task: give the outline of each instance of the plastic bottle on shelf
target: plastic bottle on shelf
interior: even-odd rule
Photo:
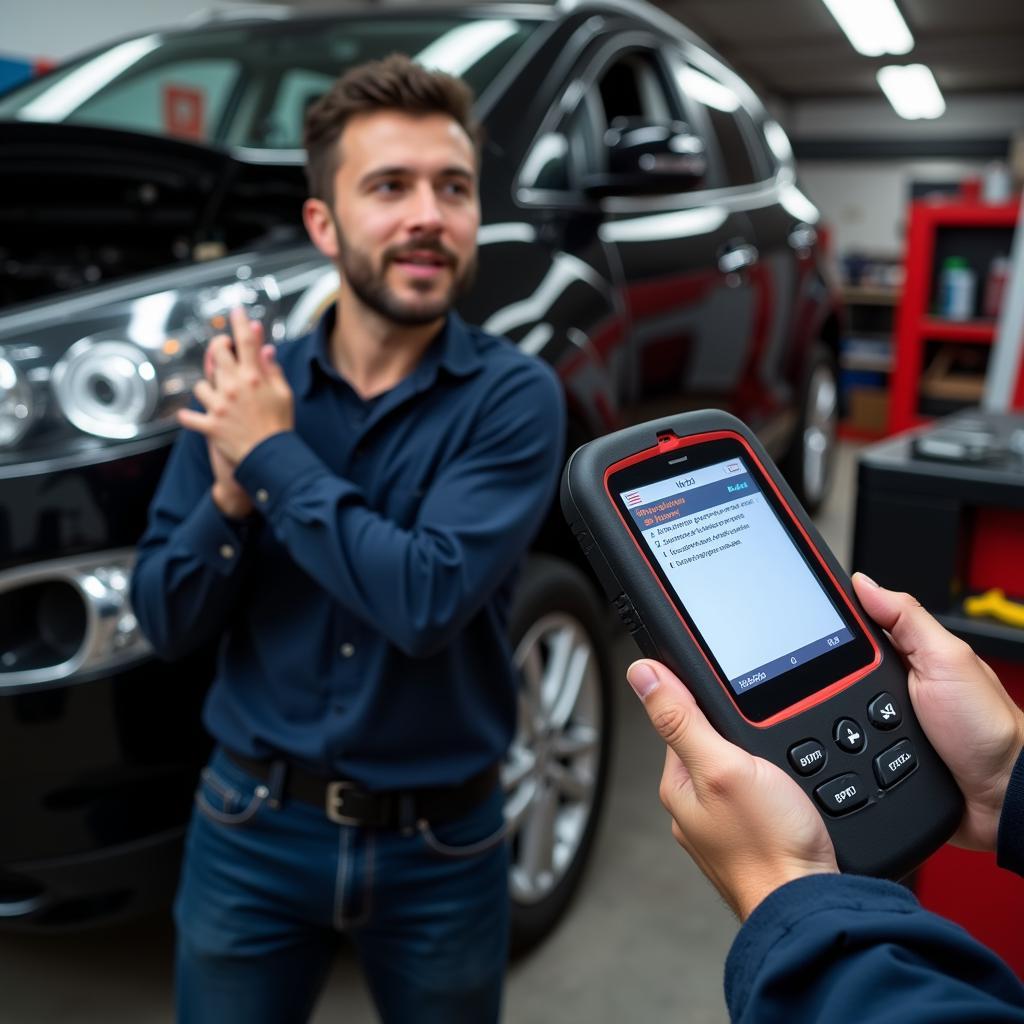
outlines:
[[[943,263],[939,283],[939,292],[938,311],[940,316],[948,320],[967,321],[973,318],[976,283],[976,275],[963,257],[949,257]]]
[[[1009,167],[1003,161],[994,161],[986,166],[983,177],[982,192],[982,201],[991,204],[1008,203],[1012,198],[1013,190]]]
[[[1005,255],[998,255],[993,257],[989,266],[984,288],[982,302],[982,316],[993,319],[998,317],[1005,290],[1009,272],[1009,258]]]

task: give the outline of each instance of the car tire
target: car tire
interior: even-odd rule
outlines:
[[[789,450],[780,464],[786,477],[807,512],[812,515],[818,511],[827,496],[835,459],[836,438],[838,422],[838,376],[836,360],[831,351],[822,345],[815,345],[802,384],[798,423]]]
[[[612,740],[611,687],[608,665],[606,617],[587,576],[565,561],[545,555],[530,555],[510,615],[510,637],[520,680],[519,715],[516,735],[502,769],[510,847],[511,947],[514,956],[534,947],[554,926],[568,906],[581,879],[594,838],[603,801]]]

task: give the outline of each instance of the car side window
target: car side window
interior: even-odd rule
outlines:
[[[259,126],[257,144],[268,148],[301,148],[305,115],[309,105],[329,90],[335,79],[333,73],[302,69],[290,69],[281,76],[271,107]]]
[[[569,139],[564,133],[551,131],[543,133],[535,141],[520,171],[519,182],[522,187],[543,190],[564,191],[571,188],[569,170]]]
[[[602,73],[597,84],[607,123],[611,124],[618,117],[640,117],[652,123],[667,122],[671,118],[668,98],[661,83],[660,75],[652,55],[638,51],[626,55],[616,60]]]
[[[207,141],[212,138],[232,89],[240,74],[240,63],[235,59],[212,58],[169,63],[125,77],[112,84],[78,106],[68,120],[74,122],[161,134],[198,141]]]
[[[686,99],[698,109],[717,143],[726,180],[723,184],[729,186],[746,185],[762,179],[765,175],[751,147],[757,131],[751,116],[744,107],[737,92],[727,84],[686,62],[680,62],[677,68],[678,83]]]

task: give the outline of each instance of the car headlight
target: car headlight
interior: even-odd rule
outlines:
[[[0,349],[0,448],[14,447],[24,436],[32,425],[35,409],[31,386],[19,370],[17,362]]]
[[[84,432],[106,438],[126,439],[137,436],[143,425],[151,422],[160,398],[160,388],[155,367],[146,352],[131,342],[84,338],[74,344],[53,369],[52,385],[60,407],[69,422]]]
[[[69,443],[83,446],[140,438],[174,427],[176,411],[185,404],[202,373],[204,347],[214,335],[228,330],[229,310],[241,305],[252,318],[263,321],[268,341],[281,341],[285,332],[283,317],[293,298],[283,300],[277,273],[254,274],[252,265],[234,259],[142,279],[133,287],[116,285],[72,298],[61,297],[0,318],[0,463],[37,454],[45,458],[49,450],[66,451]]]

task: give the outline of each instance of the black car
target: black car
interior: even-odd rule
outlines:
[[[554,6],[378,7],[315,16],[270,8],[129,39],[82,57],[0,99],[0,775],[7,824],[0,834],[0,921],[41,930],[114,917],[168,899],[198,769],[207,751],[198,711],[211,671],[210,653],[171,665],[153,659],[125,596],[134,548],[174,434],[174,415],[200,374],[202,348],[240,302],[278,339],[304,331],[333,298],[338,278],[303,236],[301,123],[306,108],[346,66],[399,51],[467,78],[485,124],[479,276],[462,314],[554,365],[564,384],[570,417],[566,448],[621,425],[692,406],[725,406],[757,430],[811,508],[825,495],[836,413],[835,371],[839,316],[814,248],[817,211],[798,189],[786,135],[725,62],[666,15],[643,5],[567,0]],[[611,730],[607,614],[554,507],[525,568],[511,627],[523,680],[519,732],[503,772],[512,837],[515,941],[527,945],[551,927],[578,882],[601,807]]]

